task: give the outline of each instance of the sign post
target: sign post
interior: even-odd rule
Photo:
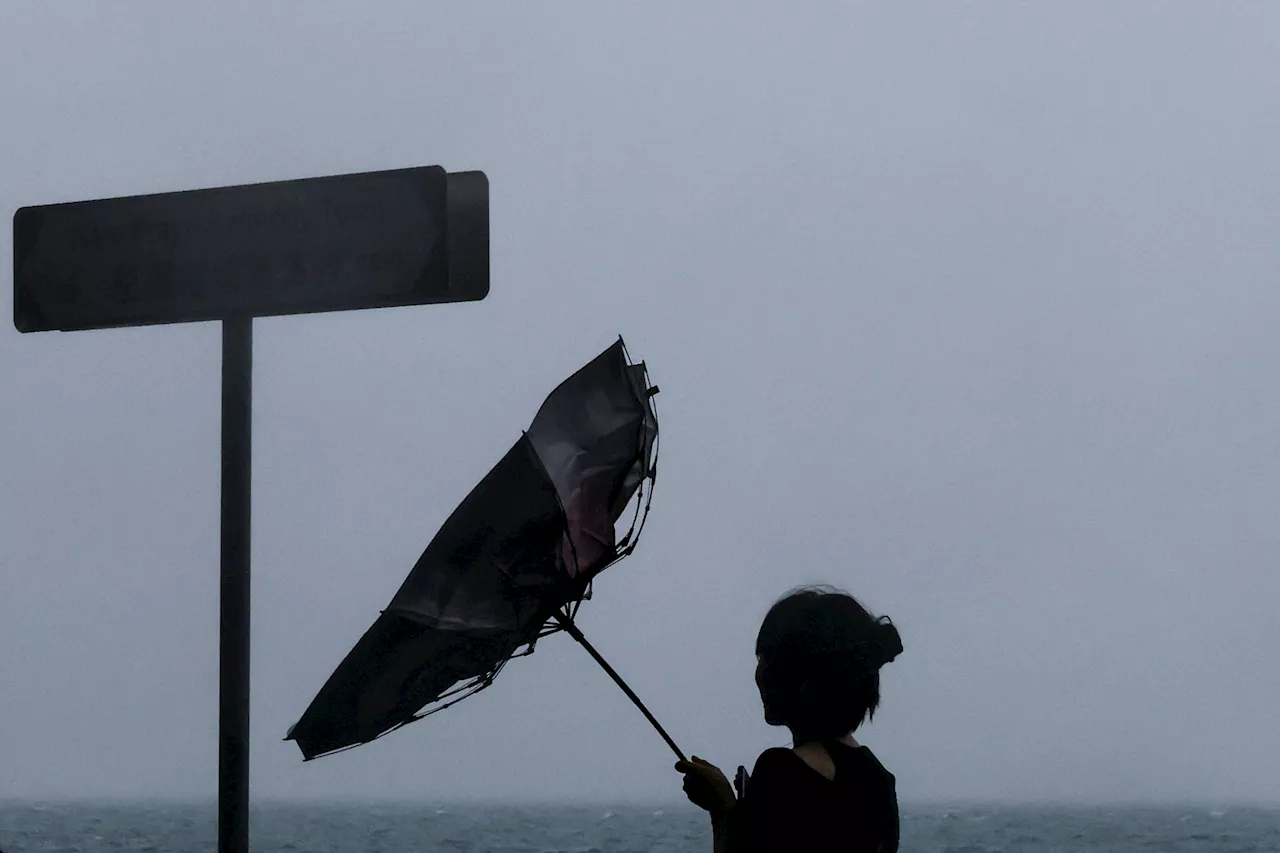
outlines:
[[[253,317],[482,300],[489,290],[488,180],[482,172],[449,173],[435,166],[21,208],[14,216],[14,323],[19,332],[66,331],[214,320],[222,323],[222,403],[218,853],[248,853],[250,578]]]
[[[248,838],[250,699],[250,590],[252,402],[252,316],[243,315],[222,320],[222,402],[220,636],[219,673],[219,799],[218,832],[220,853],[248,853]]]

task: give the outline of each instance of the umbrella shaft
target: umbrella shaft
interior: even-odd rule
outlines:
[[[638,697],[618,674],[586,639],[574,622],[561,611],[556,611],[556,617],[561,627],[575,639],[597,662],[640,710],[680,760],[687,760],[683,753]]]

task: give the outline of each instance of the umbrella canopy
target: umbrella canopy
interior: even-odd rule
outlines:
[[[552,391],[528,429],[446,520],[388,605],[327,681],[285,739],[296,741],[306,760],[365,743],[487,687],[509,658],[531,652],[538,638],[565,629],[586,646],[572,621],[596,574],[631,552],[648,509],[642,485],[655,477],[657,421],[644,364],[630,363],[622,338]],[[637,505],[628,532],[618,539],[614,528],[634,498]]]

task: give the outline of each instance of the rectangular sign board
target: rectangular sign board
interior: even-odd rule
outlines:
[[[14,216],[14,323],[19,331],[76,330],[479,300],[487,296],[489,285],[488,179],[482,171],[450,173],[434,166],[20,208]]]

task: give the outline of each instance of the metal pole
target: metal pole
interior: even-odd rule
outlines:
[[[218,853],[248,853],[250,570],[252,371],[252,316],[241,316],[222,320],[223,353],[222,372],[221,547],[218,808]]]
[[[680,760],[686,760],[685,756],[672,739],[631,689],[587,640],[575,623],[562,612],[558,610],[555,615],[561,627],[575,639],[596,661],[617,684],[645,716]]]

